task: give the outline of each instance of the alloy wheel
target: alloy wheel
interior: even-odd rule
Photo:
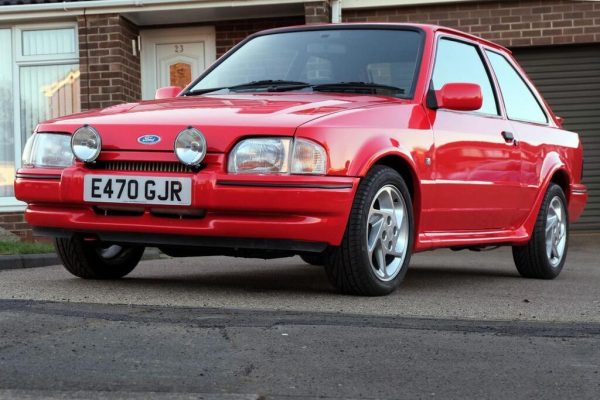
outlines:
[[[566,214],[563,202],[558,196],[554,196],[550,202],[547,214],[545,231],[546,247],[546,253],[549,261],[552,267],[557,267],[560,263],[564,254],[567,239],[566,224]]]
[[[401,270],[407,251],[409,232],[409,225],[405,201],[396,187],[392,185],[385,185],[377,192],[371,204],[367,220],[366,244],[372,270],[380,281],[389,281],[395,278]]]

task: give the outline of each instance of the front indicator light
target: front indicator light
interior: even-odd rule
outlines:
[[[327,157],[325,149],[317,143],[303,139],[296,139],[294,143],[294,148],[291,167],[291,174],[313,174],[322,175],[326,173]]]
[[[198,166],[203,160],[206,155],[207,149],[207,143],[203,134],[197,129],[192,127],[188,127],[179,133],[175,141],[175,152],[177,157],[180,161],[182,163],[189,166]]]
[[[100,135],[92,126],[85,125],[75,131],[71,139],[71,149],[76,158],[82,162],[87,163],[92,163],[97,159],[100,153],[102,144]]]

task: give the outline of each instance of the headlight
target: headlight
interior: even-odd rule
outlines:
[[[89,163],[95,161],[99,155],[101,150],[101,138],[98,132],[93,127],[85,125],[75,131],[71,139],[71,148],[73,153],[77,159],[85,163]]]
[[[281,174],[289,173],[296,174],[325,174],[327,166],[327,159],[325,150],[318,144],[307,140],[287,138],[270,137],[266,138],[254,138],[243,140],[236,145],[229,155],[228,172],[233,173],[243,173],[266,174],[272,173]]]
[[[198,130],[192,127],[188,127],[179,133],[175,142],[175,153],[179,160],[185,165],[196,166],[200,164],[206,155],[207,145],[204,135]]]
[[[291,173],[296,174],[326,174],[327,158],[326,153],[324,148],[318,144],[314,142],[302,139],[296,139],[294,145],[294,150],[292,160]]]
[[[291,138],[253,138],[244,140],[237,144],[231,152],[228,165],[229,172],[238,173],[254,173],[258,174],[275,173],[287,173],[289,170],[289,157],[291,145]]]
[[[64,168],[73,164],[73,154],[70,147],[70,135],[66,134],[48,133],[35,133],[27,140],[22,159],[24,167],[57,168]]]

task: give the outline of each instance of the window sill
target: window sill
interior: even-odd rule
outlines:
[[[26,203],[19,201],[13,197],[0,197],[0,213],[17,212],[24,212],[26,207]]]

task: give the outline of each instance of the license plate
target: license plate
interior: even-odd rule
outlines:
[[[181,177],[146,177],[142,176],[128,177],[109,175],[86,175],[84,178],[84,201],[89,202],[116,203],[174,205],[191,205],[191,178]]]

